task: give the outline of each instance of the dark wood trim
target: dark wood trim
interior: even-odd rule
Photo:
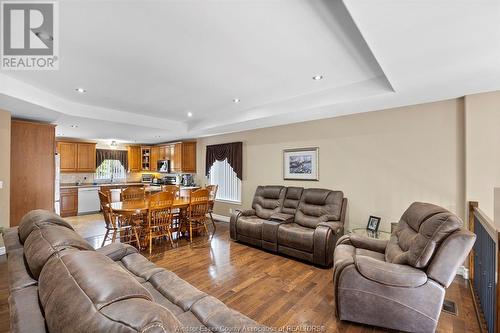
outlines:
[[[474,201],[470,201],[468,205],[468,229],[473,233],[475,233],[474,226],[474,212],[475,208],[478,208],[478,202]],[[469,274],[470,280],[474,280],[474,249],[472,249],[469,255]]]
[[[484,316],[481,309],[479,305],[478,297],[473,286],[473,281],[469,278],[468,283],[469,287],[475,312],[477,321],[480,329],[480,333],[487,332],[488,332],[486,322],[484,318]]]

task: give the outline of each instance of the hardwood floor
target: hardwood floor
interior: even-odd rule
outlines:
[[[168,242],[163,242],[155,247],[154,254],[142,253],[158,265],[174,272],[199,289],[218,298],[230,307],[265,325],[278,328],[312,326],[323,332],[345,332],[352,333],[383,332],[387,330],[357,324],[338,321],[334,314],[332,276],[332,269],[324,269],[237,243],[229,240],[227,223],[217,222],[217,231],[211,242],[207,242],[207,237],[199,237],[193,247],[184,239],[180,240],[176,248],[172,249]],[[455,302],[458,309],[458,316],[442,312],[437,332],[480,332],[466,280],[457,277],[447,292],[446,298]],[[102,217],[97,214],[67,219],[77,231],[98,247],[102,241],[103,225]],[[0,256],[0,332],[8,332],[8,309],[7,300],[8,294],[6,261],[4,256]]]

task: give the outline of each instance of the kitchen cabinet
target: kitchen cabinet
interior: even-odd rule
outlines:
[[[196,173],[196,142],[187,141],[185,142],[179,142],[171,145],[171,154],[170,158],[171,164],[171,168],[172,172],[183,173]]]
[[[150,170],[153,171],[157,171],[157,161],[161,159],[159,158],[160,154],[160,147],[154,146],[156,147],[151,147],[150,154]]]
[[[10,226],[17,226],[24,215],[34,209],[42,209],[54,211],[55,186],[55,126],[51,124],[47,124],[17,120],[11,120],[10,135],[11,135],[10,154],[10,205],[10,222]],[[9,224],[6,220],[1,222]]]
[[[77,172],[95,172],[96,168],[96,144],[92,143],[77,143]]]
[[[159,147],[159,153],[158,160],[170,160],[171,156],[170,157],[171,149],[171,145],[164,145]]]
[[[57,149],[60,156],[60,172],[77,172],[77,144],[70,142],[57,142]]]
[[[60,156],[60,172],[95,172],[96,166],[95,167],[96,159],[96,143],[88,143],[66,142],[59,141],[57,144],[57,149]]]
[[[139,146],[129,146],[128,149],[128,163],[129,167],[128,168],[130,172],[140,172],[142,168],[142,164],[141,162],[142,158],[141,153],[141,147]]]
[[[141,147],[141,160],[142,164],[141,169],[143,171],[151,171],[150,158],[151,148],[149,147]]]
[[[78,188],[64,188],[60,190],[60,217],[76,216],[78,213]]]

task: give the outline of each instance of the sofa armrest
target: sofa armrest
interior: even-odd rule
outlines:
[[[317,227],[322,226],[327,227],[332,230],[334,234],[337,234],[343,231],[343,229],[344,225],[340,222],[336,221],[332,221],[328,222],[321,222],[317,224]]]
[[[275,213],[270,216],[270,220],[276,221],[278,222],[289,223],[293,222],[294,218],[294,215],[290,214],[282,213]]]
[[[130,254],[134,253],[138,253],[138,250],[134,247],[130,245],[121,243],[112,243],[110,244],[100,248],[96,249],[96,252],[100,253],[110,258],[114,261],[118,261],[122,259],[124,257]]]
[[[394,264],[372,258],[367,256],[355,255],[355,265],[359,273],[368,279],[385,285],[397,287],[406,287],[413,288],[421,286],[427,282],[427,276],[425,272],[407,265]]]
[[[237,210],[237,212],[238,212],[240,216],[251,216],[256,214],[255,210],[253,209],[247,209],[245,210]]]
[[[388,243],[388,240],[384,240],[367,237],[355,234],[348,234],[349,242],[354,247],[373,251],[381,253],[385,253],[386,247]]]

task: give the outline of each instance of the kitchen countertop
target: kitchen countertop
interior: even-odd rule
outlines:
[[[118,183],[112,183],[92,184],[88,184],[76,185],[73,183],[62,183],[60,186],[61,189],[80,188],[95,188],[107,186],[133,186],[140,185],[156,187],[160,188],[161,185],[157,184],[144,183],[138,182],[124,182]],[[181,189],[188,189],[186,190],[200,188],[200,186],[181,186]]]

